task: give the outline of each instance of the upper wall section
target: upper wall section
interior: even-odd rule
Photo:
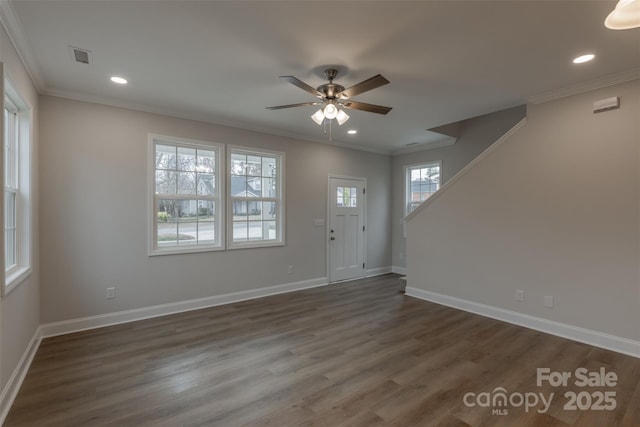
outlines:
[[[405,214],[405,166],[436,161],[442,161],[441,175],[443,184],[445,183],[522,119],[527,115],[527,107],[523,105],[458,122],[456,128],[458,136],[456,143],[446,147],[393,156],[393,214],[392,222],[393,244],[393,265],[396,269],[405,267],[405,240],[403,236],[402,220]]]
[[[390,230],[391,165],[388,156],[296,140],[194,121],[47,96],[41,98],[42,159],[41,164],[41,251],[46,255],[42,260],[42,323],[51,322],[212,296],[326,277],[326,227],[315,225],[315,219],[326,219],[328,174],[367,178],[367,214],[368,229],[377,231],[368,234],[367,265],[371,269],[388,267],[390,263]],[[286,246],[151,257],[147,256],[148,190],[148,133],[274,150],[285,153]],[[116,299],[105,300],[106,287],[117,287]]]
[[[490,306],[514,311],[632,340],[640,340],[640,172],[640,79],[631,82],[543,104],[530,106],[526,125],[471,168],[408,221],[408,286]],[[592,110],[593,101],[618,95],[621,100],[621,109],[595,114]],[[554,308],[543,307],[543,296],[554,296]],[[516,289],[524,290],[526,297],[522,302],[515,301]]]

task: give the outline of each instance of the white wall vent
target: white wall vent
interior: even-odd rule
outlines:
[[[593,112],[596,113],[617,109],[620,107],[620,101],[619,97],[613,97],[604,99],[594,101],[593,106]]]

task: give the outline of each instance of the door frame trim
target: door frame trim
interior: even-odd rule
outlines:
[[[326,207],[325,236],[326,258],[326,275],[328,283],[336,283],[341,281],[331,281],[331,264],[329,239],[330,237],[331,203],[332,203],[331,184],[331,179],[341,179],[361,181],[365,192],[363,196],[363,225],[365,226],[365,230],[363,233],[363,261],[367,266],[367,236],[368,232],[367,221],[367,177],[360,177],[336,174],[329,174],[327,180],[327,195],[326,199],[327,203]],[[363,271],[362,278],[366,277],[366,267]]]

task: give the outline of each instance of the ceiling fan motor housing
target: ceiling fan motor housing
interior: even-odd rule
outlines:
[[[325,99],[331,100],[336,99],[336,94],[342,92],[345,88],[340,85],[332,83],[327,83],[329,84],[325,84],[318,86],[317,90],[323,94]]]

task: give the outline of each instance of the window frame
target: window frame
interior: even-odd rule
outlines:
[[[32,109],[23,99],[9,80],[4,79],[4,88],[3,107],[9,110],[10,114],[14,114],[12,128],[6,123],[3,115],[3,157],[8,155],[6,141],[7,135],[14,141],[13,154],[13,178],[15,182],[13,186],[7,186],[7,170],[3,175],[3,180],[5,191],[3,208],[5,249],[3,263],[5,267],[5,278],[1,293],[5,295],[9,293],[30,276],[32,272],[32,251],[33,245],[31,232],[32,227],[31,187],[33,170],[32,157],[32,130],[33,114]],[[15,232],[14,245],[14,253],[15,263],[10,266],[6,266],[7,254],[7,242],[6,203],[7,191],[11,191],[14,195],[14,227]],[[3,158],[3,170],[7,167],[7,158]]]
[[[148,256],[155,256],[218,251],[225,249],[225,197],[224,193],[226,176],[225,171],[225,145],[213,142],[154,134],[148,134],[148,219]],[[214,178],[216,194],[209,197],[204,197],[196,195],[181,195],[177,194],[166,196],[156,194],[156,177],[155,148],[158,144],[171,146],[206,150],[215,152],[214,172]],[[217,238],[214,244],[192,244],[168,246],[159,246],[157,236],[158,213],[157,204],[157,199],[200,200],[213,200],[215,205],[214,212],[214,232]]]
[[[283,246],[286,244],[285,234],[285,218],[286,214],[285,193],[285,153],[267,149],[235,145],[228,145],[227,148],[227,217],[227,249],[233,250],[238,249]],[[250,198],[250,200],[259,201],[275,202],[278,215],[276,219],[276,240],[251,240],[234,242],[233,237],[234,220],[233,211],[233,201],[240,199],[231,195],[232,189],[232,166],[231,168],[232,155],[236,153],[246,155],[275,157],[277,166],[279,172],[276,177],[276,196],[272,198],[266,197],[258,197]]]
[[[412,210],[410,206],[416,203],[411,201],[411,172],[417,169],[430,168],[438,166],[440,179],[436,192],[439,191],[442,186],[442,160],[435,160],[431,161],[408,165],[405,166],[404,171],[405,175],[404,208],[404,213],[405,217],[409,215],[419,207],[426,199],[417,204]]]

